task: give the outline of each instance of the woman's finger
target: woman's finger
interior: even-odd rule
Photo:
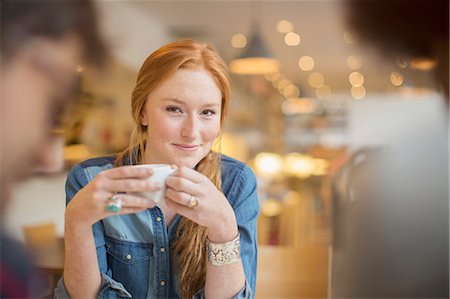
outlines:
[[[145,210],[149,208],[153,208],[156,204],[154,202],[137,196],[126,194],[114,194],[113,197],[107,199],[104,203],[104,211],[109,215],[134,213]],[[117,210],[109,210],[109,205],[113,205]]]
[[[116,198],[117,197],[122,200],[122,207],[133,208],[146,208],[144,209],[156,207],[155,206],[156,204],[151,200],[141,197],[129,194],[116,194]]]
[[[118,192],[129,192],[150,191],[157,191],[161,190],[162,186],[159,182],[152,182],[148,180],[144,179],[123,179],[119,180],[107,180],[101,183],[102,187],[106,190],[113,193]]]
[[[200,224],[197,219],[197,213],[196,208],[190,208],[188,207],[184,204],[178,204],[180,203],[174,201],[169,198],[165,198],[167,199],[166,204],[167,206],[178,214]]]
[[[188,193],[184,192],[177,191],[169,187],[169,188],[166,189],[166,193],[165,196],[174,202],[175,202],[181,205],[187,206],[192,195]]]
[[[202,174],[195,170],[188,167],[182,166],[173,172],[171,176],[174,177],[182,177],[186,178],[195,183],[201,183],[206,177]]]
[[[171,188],[177,191],[183,191],[187,193],[195,193],[198,189],[199,191],[199,184],[195,183],[192,181],[184,177],[178,176],[169,176],[166,181],[166,185],[170,188]]]

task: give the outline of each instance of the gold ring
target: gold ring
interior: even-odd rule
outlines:
[[[188,205],[187,206],[192,209],[198,206],[198,198],[196,196],[192,195],[191,195],[188,201]]]

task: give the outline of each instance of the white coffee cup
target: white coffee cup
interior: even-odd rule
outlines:
[[[167,164],[140,164],[133,167],[144,167],[153,169],[153,174],[146,179],[150,182],[156,182],[160,184],[161,188],[159,191],[148,191],[134,192],[134,194],[145,198],[153,201],[157,203],[161,202],[165,196],[166,186],[165,184],[167,177],[175,171],[175,168]]]

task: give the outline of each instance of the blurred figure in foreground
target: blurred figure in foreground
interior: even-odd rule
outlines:
[[[433,70],[436,81],[443,91],[448,103],[449,97],[449,0],[431,0],[407,1],[403,0],[385,1],[345,0],[348,8],[348,22],[358,39],[379,50],[381,54],[394,60],[399,57],[437,60],[437,64]]]
[[[1,2],[1,38],[0,71],[1,78],[0,93],[1,112],[0,125],[0,185],[0,214],[4,213],[10,197],[12,185],[17,179],[23,177],[37,167],[50,169],[56,161],[52,130],[59,125],[62,113],[75,97],[76,83],[76,68],[84,60],[99,63],[104,59],[104,47],[98,34],[95,13],[91,2],[86,0],[55,1],[51,0],[19,1],[6,0]],[[3,223],[0,228],[1,259],[0,264],[0,298],[24,298],[40,296],[38,292],[33,271],[22,246],[6,236]],[[29,205],[35,205],[39,211],[39,198],[30,198]]]
[[[374,125],[367,119],[357,124],[367,127],[363,131],[368,139],[376,137],[380,142],[379,146],[356,150],[335,181],[334,200],[334,231],[331,298],[449,298],[448,245],[449,240],[448,167],[448,109],[449,1],[366,1],[348,0],[346,4],[351,26],[365,43],[379,48],[384,55],[394,59],[398,56],[414,58],[430,58],[438,61],[434,70],[436,81],[442,88],[444,101],[435,98],[412,101],[399,100],[396,94],[377,101],[362,101],[357,104],[353,112],[355,120],[361,112],[379,121]]]

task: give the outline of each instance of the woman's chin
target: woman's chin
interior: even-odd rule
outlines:
[[[193,169],[200,161],[201,160],[193,159],[177,159],[173,164],[177,165],[179,167],[186,167],[191,168]]]

